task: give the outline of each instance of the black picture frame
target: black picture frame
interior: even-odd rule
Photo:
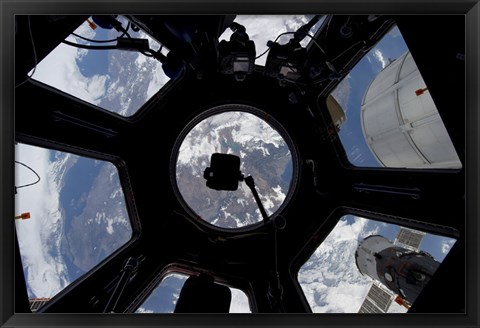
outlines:
[[[1,102],[0,119],[0,209],[2,213],[0,232],[1,271],[0,276],[0,327],[7,327],[126,327],[159,326],[163,327],[192,326],[212,326],[290,327],[380,326],[411,326],[473,327],[479,325],[478,310],[479,287],[478,280],[479,228],[478,224],[479,154],[479,91],[479,26],[480,6],[478,1],[439,0],[433,1],[398,1],[364,0],[294,1],[290,0],[274,1],[266,0],[239,2],[231,0],[205,1],[186,0],[182,1],[85,1],[81,2],[65,1],[0,1],[1,20],[0,55],[2,62],[0,73],[2,79],[0,95]],[[466,63],[467,91],[466,146],[467,160],[466,164],[467,240],[467,287],[466,314],[424,315],[403,316],[394,314],[386,316],[364,315],[335,315],[295,314],[275,315],[268,314],[254,315],[241,314],[227,315],[163,315],[137,314],[133,315],[115,314],[15,314],[14,265],[14,220],[10,220],[14,215],[14,64],[14,16],[18,14],[78,14],[87,12],[104,13],[111,12],[113,7],[116,12],[141,13],[250,14],[330,13],[347,14],[355,13],[446,14],[466,14]]]

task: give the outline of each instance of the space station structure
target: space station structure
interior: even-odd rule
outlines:
[[[330,94],[327,98],[326,103],[329,113],[336,131],[339,132],[340,130],[341,125],[345,122],[346,118],[345,112],[344,111],[342,107],[335,98],[335,97]]]
[[[422,290],[428,283],[440,264],[428,253],[421,251],[414,251],[394,244],[384,237],[379,235],[373,235],[365,238],[359,245],[355,254],[355,259],[358,270],[364,275],[369,277],[375,281],[380,283],[394,293],[400,296],[411,306]]]
[[[30,308],[33,314],[34,313],[38,311],[38,310],[50,301],[50,298],[32,298],[34,299],[29,299]]]
[[[408,51],[383,69],[370,84],[363,97],[361,108],[361,125],[366,142],[372,153],[381,166],[403,168],[431,168],[460,169],[462,166],[454,147],[433,100],[411,54]]]

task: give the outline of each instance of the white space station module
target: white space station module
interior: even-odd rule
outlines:
[[[374,156],[381,165],[386,167],[411,168],[434,168],[457,169],[462,167],[461,163],[433,100],[410,52],[406,52],[382,70],[371,83],[365,92],[361,108],[361,126],[367,144]]]
[[[359,245],[355,254],[356,265],[359,271],[364,275],[368,276],[402,298],[410,305],[412,304],[429,281],[437,269],[440,263],[434,259],[431,255],[425,252],[411,249],[394,244],[384,237],[379,235],[372,235],[364,239]]]

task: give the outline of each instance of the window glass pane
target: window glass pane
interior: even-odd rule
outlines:
[[[15,148],[15,180],[17,191],[15,198],[15,215],[20,217],[15,220],[18,240],[28,295],[30,299],[50,298],[97,265],[132,238],[132,229],[116,167],[108,162],[88,158],[64,152],[51,150],[18,143]],[[37,175],[40,179],[37,184]]]
[[[87,102],[123,116],[131,116],[149,99],[165,85],[169,79],[165,74],[159,61],[137,51],[81,49],[61,42],[55,49],[38,64],[32,78]],[[84,40],[78,36],[97,41],[116,39],[122,34],[114,29],[105,29],[99,26],[93,30],[87,20],[73,32],[77,35],[71,35],[65,40],[74,43],[93,46],[102,46],[115,45],[116,41],[108,43],[97,43]],[[129,28],[128,33],[133,38],[148,38],[150,48],[157,51],[161,45],[142,31],[136,32]],[[122,16],[117,17],[125,29],[128,25],[128,21]],[[94,21],[91,16],[88,21]],[[165,53],[163,47],[161,52]]]
[[[246,32],[251,40],[255,42],[256,56],[260,55],[268,49],[267,44],[268,41],[275,41],[278,36],[285,32],[295,32],[302,26],[309,22],[315,15],[238,15],[234,21],[246,27]],[[227,28],[224,33],[220,36],[219,41],[224,40],[229,41],[232,34],[231,30]],[[276,41],[282,44],[286,44],[293,36],[292,34],[288,34],[281,37]],[[324,20],[322,17],[312,28],[309,34],[313,36]],[[255,60],[255,64],[263,66],[265,65],[267,54]],[[300,44],[305,48],[311,40],[309,37],[305,37]]]
[[[173,313],[182,288],[188,276],[183,274],[176,273],[172,273],[167,275],[153,291],[145,301],[136,311],[136,313]],[[247,295],[242,291],[235,288],[229,287],[232,294],[232,298],[229,313],[251,313]]]
[[[210,160],[213,153],[233,154],[240,157],[240,170],[245,177],[252,176],[255,182],[256,189],[268,216],[272,215],[281,207],[289,193],[294,169],[291,152],[283,136],[269,124],[255,115],[246,112],[236,111],[230,111],[207,117],[189,131],[179,148],[176,169],[176,178],[178,189],[189,208],[195,212],[200,218],[213,225],[224,228],[236,228],[248,226],[263,221],[262,217],[252,192],[245,182],[239,182],[237,190],[230,191],[209,189],[206,185],[206,181],[203,175],[206,168],[210,166]],[[233,104],[231,110],[241,109]]]
[[[428,168],[448,168],[457,169],[463,167],[456,152],[434,102],[410,52],[398,28],[394,27],[352,70],[332,93],[345,113],[346,119],[340,126],[339,136],[349,160],[353,165],[363,167]]]
[[[313,313],[352,313],[367,312],[405,313],[409,305],[413,303],[418,294],[428,282],[455,242],[455,239],[435,235],[404,228],[397,225],[380,222],[350,215],[343,216],[332,231],[300,269],[297,277]]]

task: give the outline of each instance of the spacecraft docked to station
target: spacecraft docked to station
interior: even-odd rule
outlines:
[[[374,281],[359,311],[361,313],[386,312],[394,298],[398,304],[410,307],[434,274],[440,264],[429,253],[419,250],[419,246],[425,234],[421,232],[410,229],[401,228],[393,243],[383,236],[373,235],[366,237],[359,245],[355,255],[356,265],[361,274],[369,277]]]

